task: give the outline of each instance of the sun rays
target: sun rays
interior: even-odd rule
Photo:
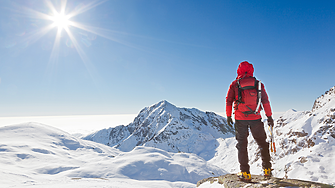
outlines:
[[[50,0],[46,1],[48,6],[54,15],[47,17],[51,22],[52,20],[51,28],[58,28],[57,33],[55,37],[54,43],[50,58],[50,63],[54,63],[57,62],[57,59],[59,55],[60,41],[60,39],[62,35],[62,31],[64,30],[68,37],[84,63],[86,65],[89,60],[88,59],[84,54],[82,50],[70,28],[77,24],[74,23],[76,22],[70,21],[70,17],[76,16],[87,11],[96,6],[96,5],[91,3],[90,6],[86,6],[85,5],[86,9],[78,9],[71,12],[67,14],[66,13],[67,0],[62,0],[61,3],[60,7],[60,11],[57,11],[57,10]],[[102,2],[100,1],[93,1],[99,4]]]
[[[78,55],[94,82],[97,83],[101,81],[93,63],[90,61],[88,53],[90,49],[97,37],[101,37],[110,41],[126,47],[147,53],[169,55],[157,49],[154,49],[145,45],[148,40],[162,42],[167,42],[180,45],[188,45],[167,40],[163,40],[120,31],[109,30],[115,26],[111,25],[102,25],[105,21],[91,19],[91,17],[102,17],[95,14],[105,14],[92,9],[106,2],[108,0],[89,0],[85,1],[79,0],[41,0],[37,6],[24,6],[15,4],[16,9],[13,9],[20,17],[31,22],[29,26],[24,29],[25,33],[13,46],[18,46],[17,43],[25,44],[25,48],[41,40],[40,49],[49,51],[50,54],[46,70],[46,76],[51,77],[57,72],[56,68],[61,64],[66,56],[69,57],[70,53]],[[42,54],[47,51],[41,51]]]
[[[53,1],[49,0],[45,0],[44,2],[48,10],[40,11],[35,10],[31,8],[25,7],[19,7],[24,10],[21,14],[34,19],[39,20],[44,20],[46,24],[27,34],[25,39],[24,39],[26,43],[32,44],[36,42],[44,36],[56,29],[56,33],[52,42],[51,52],[48,65],[48,75],[52,74],[57,63],[59,63],[60,52],[63,44],[70,48],[74,48],[80,57],[90,75],[93,80],[96,80],[98,76],[93,65],[85,53],[83,46],[89,47],[91,43],[86,40],[82,40],[83,32],[98,35],[97,32],[98,31],[90,30],[90,26],[86,26],[78,22],[73,21],[70,19],[78,16],[105,2],[107,0],[98,0],[87,2],[87,4],[80,3],[78,6],[74,7],[67,6],[67,0]],[[79,30],[83,31],[81,33],[77,32],[73,33],[73,29]],[[63,37],[67,38],[64,43]]]

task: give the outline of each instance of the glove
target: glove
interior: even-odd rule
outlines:
[[[231,116],[228,116],[227,118],[227,122],[229,126],[233,128],[233,124],[234,124],[232,120]]]
[[[268,120],[268,125],[272,127],[274,126],[274,121],[272,117],[273,116],[268,116],[267,122]]]

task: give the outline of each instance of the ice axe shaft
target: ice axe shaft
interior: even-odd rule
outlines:
[[[270,146],[271,152],[277,153],[276,152],[276,151],[274,139],[273,130],[273,126],[270,126],[268,127],[270,131],[270,142],[271,140]]]

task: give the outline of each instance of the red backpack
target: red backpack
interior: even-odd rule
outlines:
[[[237,80],[238,90],[238,98],[236,101],[237,105],[235,106],[235,110],[238,110],[237,109],[243,113],[247,116],[250,114],[259,114],[261,107],[260,102],[261,104],[261,82],[259,81],[254,77],[245,77]]]

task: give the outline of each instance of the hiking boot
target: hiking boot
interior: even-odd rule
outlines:
[[[272,169],[270,168],[263,168],[263,176],[268,178],[269,177],[273,176],[272,175]]]
[[[239,172],[237,175],[238,178],[242,181],[250,182],[251,181],[251,177],[250,173],[244,172]]]

